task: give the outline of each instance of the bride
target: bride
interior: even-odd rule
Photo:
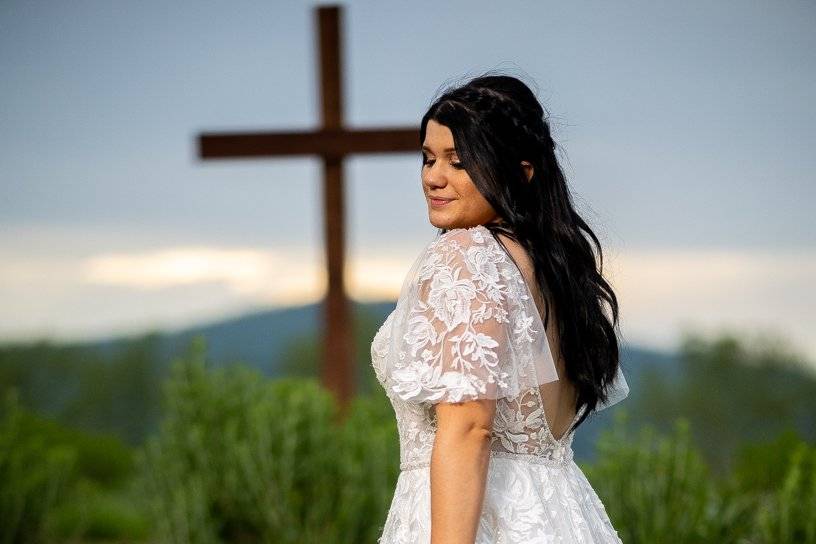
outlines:
[[[592,414],[625,398],[629,390],[620,368],[617,336],[618,302],[597,261],[602,255],[599,241],[574,208],[543,110],[532,91],[518,78],[487,74],[440,95],[421,120],[422,184],[430,221],[439,231],[417,258],[407,275],[396,307],[377,332],[371,346],[372,366],[395,410],[400,438],[400,474],[379,542],[383,544],[532,543],[559,542],[612,543],[621,542],[599,498],[574,460],[571,444],[575,430]]]

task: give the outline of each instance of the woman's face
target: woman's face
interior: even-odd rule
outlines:
[[[424,159],[422,170],[422,184],[428,208],[430,222],[436,227],[450,230],[456,228],[473,226],[488,223],[498,218],[497,213],[477,189],[466,170],[460,163],[456,152],[452,133],[448,127],[430,119],[426,126],[426,133],[422,151]]]

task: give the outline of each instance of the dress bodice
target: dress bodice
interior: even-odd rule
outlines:
[[[561,466],[573,460],[572,440],[575,432],[571,430],[559,439],[555,438],[550,430],[545,416],[539,387],[529,389],[514,399],[502,398],[497,400],[496,411],[491,436],[490,450],[492,456],[516,457],[529,462]],[[390,392],[389,381],[384,372],[383,364],[387,355],[383,351],[388,349],[394,312],[392,312],[379,329],[371,345],[372,365],[379,382],[385,390],[396,416],[400,446],[400,469],[405,470],[428,465],[437,427],[436,413],[433,404],[405,401]],[[579,411],[572,423],[581,416]]]
[[[435,402],[488,398],[497,399],[490,444],[491,456],[510,457],[547,465],[562,466],[572,461],[573,424],[581,416],[584,407],[576,413],[568,431],[559,439],[554,438],[545,415],[540,385],[558,379],[542,323],[525,280],[507,253],[483,225],[466,229],[455,229],[439,236],[419,257],[406,278],[397,306],[380,326],[371,343],[371,364],[395,411],[400,443],[400,467],[404,470],[428,465],[437,427]],[[481,348],[492,347],[506,360],[499,361],[488,348],[482,360],[502,367],[491,390],[491,374],[484,379],[475,357],[463,357],[456,371],[440,372],[439,367],[452,368],[452,364],[443,358],[450,351],[447,343],[464,353],[473,353]],[[485,315],[504,316],[501,328],[485,328]],[[461,341],[470,330],[474,339],[472,345],[461,348]],[[452,247],[465,264],[448,257]],[[416,332],[418,326],[425,326],[424,336]],[[438,344],[440,348],[436,359],[432,353]],[[433,300],[438,300],[437,307],[429,310]],[[459,292],[467,293],[463,304]],[[476,388],[461,387],[462,381]],[[476,307],[481,293],[486,294]],[[425,339],[417,348],[418,338]],[[413,377],[420,385],[409,382]]]

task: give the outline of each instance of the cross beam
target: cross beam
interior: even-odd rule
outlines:
[[[318,155],[329,158],[340,158],[349,154],[389,153],[399,151],[418,151],[418,129],[414,128],[407,129],[396,127],[392,128],[350,130],[346,129],[280,132],[274,133],[263,132],[230,134],[216,133],[205,133],[200,136],[200,157],[206,159],[247,157],[248,158],[302,155]]]

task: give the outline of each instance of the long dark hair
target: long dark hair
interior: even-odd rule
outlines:
[[[556,148],[544,110],[535,95],[525,83],[512,76],[486,74],[443,92],[432,104],[422,119],[420,130],[420,146],[424,142],[427,124],[430,118],[451,129],[458,157],[477,188],[503,221],[484,225],[493,232],[501,232],[522,245],[533,259],[536,281],[545,297],[544,326],[548,327],[551,301],[557,310],[560,351],[564,357],[567,375],[577,389],[576,412],[586,405],[584,412],[573,428],[579,426],[600,403],[607,401],[607,388],[615,376],[619,365],[619,348],[616,330],[619,326],[617,297],[603,275],[603,256],[600,242],[591,229],[575,210],[566,180],[555,156]],[[524,159],[533,165],[533,175],[529,182],[521,164]],[[604,303],[609,305],[611,316],[605,314]],[[597,259],[590,241],[597,250]]]

